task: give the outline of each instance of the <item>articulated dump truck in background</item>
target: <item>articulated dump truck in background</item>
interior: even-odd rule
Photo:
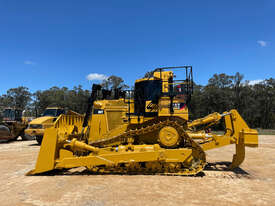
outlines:
[[[206,156],[205,151],[233,144],[237,145],[230,168],[233,169],[237,167],[245,160],[245,146],[258,147],[258,134],[256,130],[250,129],[236,110],[221,113],[214,113],[202,118],[192,121],[188,121],[188,108],[193,88],[192,66],[184,66],[182,67],[169,67],[156,69],[150,78],[136,79],[134,91],[110,91],[102,89],[100,85],[93,85],[91,96],[89,100],[89,105],[85,116],[75,115],[60,115],[51,128],[46,129],[35,168],[26,175],[38,174],[54,170],[59,170],[80,167],[85,167],[92,172],[102,174],[162,174],[195,175],[202,171],[206,164]],[[209,127],[222,121],[224,122],[225,131],[223,135],[219,135],[209,132]],[[175,80],[174,69],[185,71],[184,80]]]
[[[3,141],[10,141],[17,140],[19,136],[24,140],[30,140],[34,138],[28,136],[24,131],[26,127],[27,129],[28,123],[30,121],[31,117],[27,117],[23,116],[24,112],[22,109],[18,108],[9,107],[4,109],[3,114],[3,119],[0,123],[0,140]]]

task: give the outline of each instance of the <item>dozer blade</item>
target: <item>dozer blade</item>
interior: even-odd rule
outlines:
[[[56,154],[57,150],[57,138],[58,136],[57,131],[58,130],[53,127],[51,128],[49,128],[45,129],[44,137],[42,143],[40,147],[40,151],[38,156],[35,168],[27,173],[26,175],[32,175],[49,171],[54,169],[55,163]]]

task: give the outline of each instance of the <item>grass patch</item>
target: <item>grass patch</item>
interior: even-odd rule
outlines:
[[[211,133],[218,135],[223,135],[224,133],[224,131],[216,131],[212,130]]]
[[[257,130],[259,135],[275,135],[275,130],[273,129],[264,129],[256,128],[256,130]],[[224,131],[213,131],[211,132],[217,135],[223,135],[224,133]]]
[[[275,130],[271,129],[261,129],[257,128],[257,130],[260,136],[261,135],[275,135]]]

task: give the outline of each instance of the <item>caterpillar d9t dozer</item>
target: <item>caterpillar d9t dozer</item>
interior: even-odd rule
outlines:
[[[191,98],[193,83],[191,66],[182,66],[175,69],[183,69],[186,78],[182,80],[175,80],[174,67],[161,68],[154,71],[151,77],[136,80],[133,92],[109,91],[102,89],[100,85],[93,85],[91,97],[89,99],[89,105],[85,117],[65,115],[59,116],[53,127],[46,129],[38,157],[35,169],[26,174],[33,175],[57,169],[66,169],[78,167],[85,167],[89,170],[96,173],[141,174],[162,174],[195,175],[204,169],[206,162],[205,151],[231,144],[236,144],[236,153],[233,157],[233,161],[230,168],[238,167],[243,162],[245,155],[245,146],[256,147],[258,143],[258,134],[256,130],[250,129],[235,109],[221,114],[213,113],[203,118],[188,122],[188,110],[187,106]],[[218,135],[207,132],[206,128],[224,120],[225,130],[224,135]]]

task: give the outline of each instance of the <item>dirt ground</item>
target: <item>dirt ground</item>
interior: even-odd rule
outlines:
[[[204,176],[200,177],[167,176],[153,175],[90,175],[86,173],[76,173],[64,175],[46,176],[23,176],[26,172],[34,168],[35,163],[39,148],[35,141],[20,141],[0,144],[0,156],[1,160],[0,165],[1,170],[0,183],[0,206],[10,205],[15,206],[49,206],[53,205],[88,206],[100,206],[119,205],[123,206],[140,205],[154,205],[159,206],[166,205],[212,205],[275,205],[275,136],[264,135],[259,137],[259,148],[247,148],[245,162],[234,172],[225,170],[222,161],[231,161],[234,150],[234,146],[229,146],[208,152],[207,159],[210,164],[204,172]]]

